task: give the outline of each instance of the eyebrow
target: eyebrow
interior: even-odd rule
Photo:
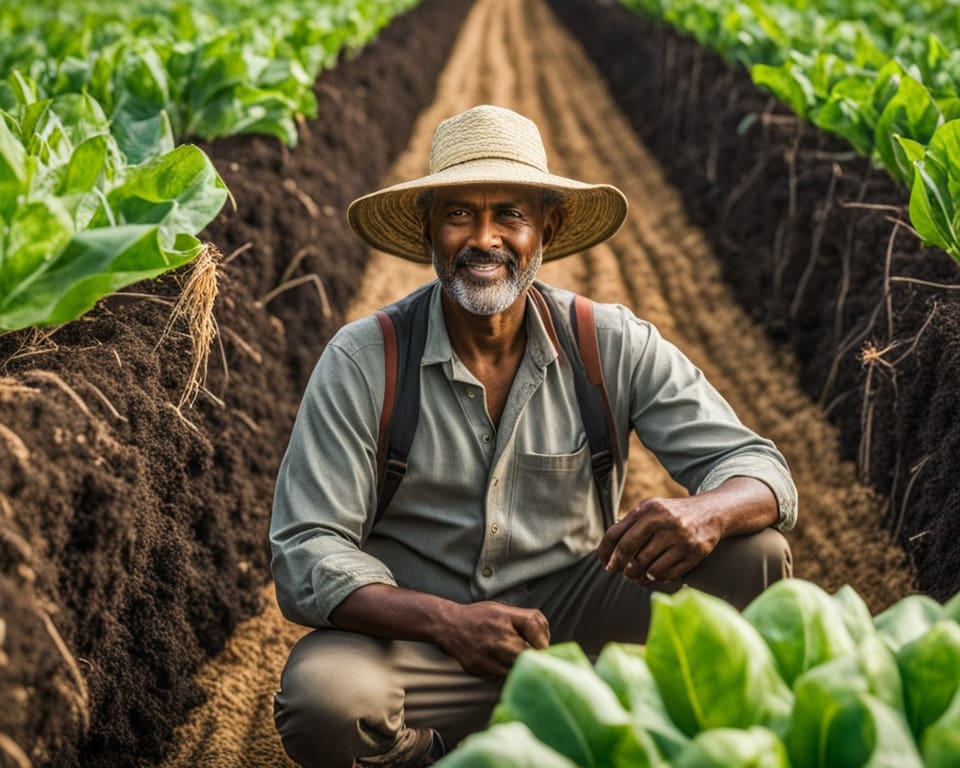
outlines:
[[[495,209],[500,209],[514,207],[521,208],[527,205],[522,199],[512,199],[503,200],[494,202],[491,207]],[[476,203],[464,200],[453,199],[442,202],[442,207],[451,207],[474,208],[478,207]]]

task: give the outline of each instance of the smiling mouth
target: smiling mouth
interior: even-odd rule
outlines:
[[[472,277],[476,279],[482,280],[491,278],[497,275],[506,265],[498,262],[499,263],[487,263],[465,264],[462,268]]]

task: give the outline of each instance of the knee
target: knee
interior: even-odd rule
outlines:
[[[723,598],[741,610],[771,584],[792,575],[792,555],[787,539],[778,531],[768,528],[756,533],[723,539],[706,559],[688,574],[684,581],[694,587]]]
[[[402,722],[403,691],[395,688],[385,661],[385,643],[371,638],[331,631],[317,631],[303,638],[292,650],[281,678],[281,687],[274,699],[275,723],[285,750],[299,765],[350,766],[362,742],[371,738],[370,732],[380,733],[388,741]]]

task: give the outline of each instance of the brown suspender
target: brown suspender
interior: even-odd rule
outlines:
[[[385,383],[384,395],[379,427],[379,433],[377,455],[378,499],[383,491],[383,482],[387,461],[390,425],[392,418],[396,395],[397,380],[399,367],[398,362],[398,345],[395,326],[388,314],[379,309],[375,314],[382,332],[384,347]]]

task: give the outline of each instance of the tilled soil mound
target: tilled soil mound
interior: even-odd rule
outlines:
[[[960,266],[940,249],[926,248],[906,225],[908,193],[840,141],[799,120],[752,84],[748,73],[701,49],[694,40],[612,4],[585,0],[554,0],[551,5],[597,64],[624,114],[664,168],[692,220],[702,227],[735,295],[753,318],[763,323],[772,337],[795,351],[801,385],[837,425],[843,458],[858,460],[858,473],[887,498],[881,523],[894,532],[917,569],[920,588],[943,601],[960,589],[960,405]],[[947,289],[921,284],[917,280],[953,286]]]
[[[0,765],[131,766],[169,751],[172,730],[206,694],[192,677],[205,659],[221,650],[239,621],[263,609],[261,587],[269,580],[267,526],[274,479],[307,375],[358,286],[368,254],[350,234],[342,212],[348,201],[376,185],[405,143],[417,114],[428,103],[469,1],[428,0],[385,30],[378,41],[322,76],[317,85],[320,118],[301,125],[301,143],[293,151],[265,138],[237,137],[205,146],[237,199],[237,211],[226,209],[202,236],[224,252],[216,314],[221,348],[214,350],[206,388],[193,407],[176,410],[191,367],[191,346],[181,323],[162,336],[185,276],[173,275],[105,300],[84,318],[54,330],[13,333],[0,338],[0,705]]]

